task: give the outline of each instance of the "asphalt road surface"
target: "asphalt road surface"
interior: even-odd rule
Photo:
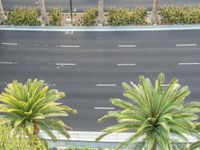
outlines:
[[[105,3],[106,9],[112,6],[119,7],[125,7],[130,8],[140,6],[145,6],[149,8],[153,7],[152,6],[153,0],[105,0]],[[38,7],[38,0],[2,0],[3,5],[5,10],[9,10],[17,6],[33,6]],[[98,2],[98,0],[72,0],[73,4],[73,7],[75,11],[82,11],[86,8],[91,7],[96,7]],[[70,0],[45,0],[47,9],[51,7],[61,7],[65,10],[69,11],[70,9]],[[160,5],[195,5],[200,3],[199,0],[160,0]]]
[[[127,82],[132,81],[138,84],[138,76],[142,74],[154,80],[160,71],[166,73],[167,79],[166,85],[173,76],[178,77],[182,85],[189,85],[191,89],[192,93],[186,101],[199,100],[200,96],[200,30],[192,31],[173,31],[115,32],[73,32],[73,34],[62,32],[36,32],[0,31],[0,90],[2,91],[6,84],[15,79],[24,82],[29,78],[44,79],[51,88],[56,88],[67,93],[67,98],[63,100],[64,104],[68,105],[78,110],[78,114],[62,119],[67,123],[72,126],[74,130],[82,130],[80,131],[92,130],[99,131],[109,124],[114,124],[113,120],[103,123],[98,124],[97,119],[106,114],[108,110],[117,109],[112,106],[109,99],[112,98],[123,98],[121,84],[123,81]]]

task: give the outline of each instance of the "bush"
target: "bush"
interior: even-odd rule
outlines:
[[[199,5],[195,7],[183,6],[185,7],[177,6],[166,6],[160,9],[160,14],[162,18],[161,20],[163,24],[191,24],[200,23],[200,5]]]
[[[145,24],[145,19],[147,15],[147,9],[145,8],[128,9],[120,8],[112,8],[110,9],[109,10],[109,16],[108,21],[109,25],[115,26],[122,25],[141,24]]]
[[[35,136],[31,135],[31,136],[27,134],[24,129],[20,128],[22,129],[17,128],[13,129],[12,128],[9,124],[9,126],[0,126],[0,149],[3,150],[47,150],[49,149],[47,145],[43,141],[39,139]]]
[[[49,11],[49,21],[50,25],[59,26],[61,25],[61,17],[62,9],[56,8],[51,8]]]
[[[83,25],[90,26],[97,24],[96,23],[97,18],[98,14],[98,12],[96,8],[88,8],[84,14],[83,17]]]
[[[9,13],[7,22],[10,24],[17,25],[28,25],[35,26],[33,25],[38,25],[41,23],[38,20],[39,14],[35,8],[30,8],[32,7],[27,8],[23,7],[19,7],[21,8],[16,8],[10,11]]]

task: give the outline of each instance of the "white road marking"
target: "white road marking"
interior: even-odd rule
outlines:
[[[136,64],[117,64],[117,66],[136,66]]]
[[[118,45],[119,48],[131,48],[136,47],[136,45]]]
[[[0,62],[0,64],[10,65],[14,64],[18,64],[15,62]]]
[[[58,66],[75,66],[77,64],[73,63],[54,63]]]
[[[117,84],[96,84],[97,87],[113,87],[117,86]]]
[[[61,45],[56,47],[67,48],[79,48],[81,46],[77,45]]]
[[[197,44],[176,44],[177,47],[193,47],[197,46]]]
[[[9,43],[5,42],[7,43],[0,43],[3,45],[12,45],[15,46],[19,44],[17,43]]]
[[[178,65],[200,65],[200,63],[199,62],[196,62],[192,63],[178,63]]]
[[[94,109],[99,110],[114,110],[116,108],[112,107],[94,107]]]

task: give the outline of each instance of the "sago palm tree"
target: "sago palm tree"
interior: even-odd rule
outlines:
[[[0,1],[0,21],[6,19],[6,18],[3,7],[2,2],[1,0]]]
[[[0,96],[0,102],[3,102],[0,105],[0,111],[5,115],[0,118],[0,125],[9,124],[13,125],[15,127],[25,128],[31,136],[33,134],[38,136],[40,130],[44,131],[48,135],[53,139],[51,140],[56,140],[56,136],[53,134],[52,130],[56,130],[68,138],[69,136],[67,130],[71,128],[64,124],[61,120],[55,117],[68,116],[68,112],[72,113],[76,113],[76,110],[73,109],[58,102],[60,99],[65,97],[64,93],[54,89],[49,90],[49,87],[44,85],[44,81],[35,79],[34,82],[29,78],[24,85],[15,80],[11,83],[7,85],[4,90]]]
[[[40,11],[42,16],[42,19],[44,23],[48,23],[48,18],[45,5],[45,0],[39,0]]]
[[[103,24],[104,20],[104,0],[98,0],[98,20],[97,20],[99,24]]]
[[[134,132],[133,136],[132,136],[126,141],[120,144],[117,148],[118,149],[125,147],[134,142],[139,138],[143,138],[145,150],[157,150],[159,146],[163,150],[172,150],[171,135],[187,141],[187,135],[192,134],[198,134],[194,127],[193,121],[198,120],[198,115],[195,114],[200,111],[200,102],[193,102],[186,104],[184,101],[186,97],[190,94],[190,90],[187,86],[181,87],[178,80],[175,78],[170,82],[168,86],[164,86],[165,80],[165,75],[161,72],[153,85],[149,79],[142,76],[139,77],[139,84],[137,85],[132,82],[130,84],[122,83],[124,90],[124,96],[131,101],[126,101],[119,99],[111,99],[112,104],[122,109],[118,111],[111,111],[106,115],[98,121],[103,121],[109,118],[115,118],[118,123],[103,130],[104,133],[96,139],[98,141],[108,134],[114,133],[118,133],[126,131],[130,131]]]

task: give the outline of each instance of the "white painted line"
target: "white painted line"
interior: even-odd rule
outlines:
[[[116,108],[112,107],[94,107],[94,109],[99,110],[114,110]]]
[[[200,65],[200,63],[196,62],[194,63],[178,63],[178,65]]]
[[[136,47],[136,45],[118,45],[119,48],[131,48]]]
[[[136,64],[117,64],[117,66],[136,66]]]
[[[77,45],[61,45],[58,47],[65,48],[79,48],[81,46]]]
[[[96,84],[97,87],[113,87],[117,86],[117,84]]]
[[[0,64],[10,65],[14,64],[18,64],[14,62],[0,62]]]
[[[197,46],[197,44],[176,44],[177,47],[193,47]]]
[[[75,66],[77,64],[73,63],[54,63],[58,66]]]
[[[0,43],[3,45],[11,45],[15,46],[19,44],[17,43]]]

